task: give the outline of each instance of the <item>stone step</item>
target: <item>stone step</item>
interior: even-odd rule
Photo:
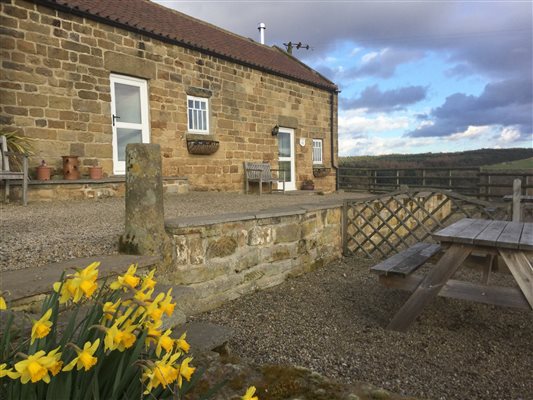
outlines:
[[[227,343],[234,335],[233,330],[227,327],[207,322],[199,321],[197,322],[191,322],[175,327],[171,335],[174,338],[178,338],[185,332],[187,333],[186,340],[191,346],[191,353],[196,353],[210,351],[227,352]]]
[[[68,273],[74,272],[76,268],[84,268],[93,262],[100,261],[99,274],[99,280],[124,273],[131,264],[137,264],[139,270],[153,267],[160,261],[159,257],[155,256],[123,255],[107,255],[73,259],[62,262],[49,264],[39,268],[35,268],[0,272],[0,291],[7,292],[6,299],[19,303],[36,296],[51,293],[53,283],[59,281],[63,272]]]

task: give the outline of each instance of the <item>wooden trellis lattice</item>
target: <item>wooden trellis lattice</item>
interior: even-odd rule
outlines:
[[[501,203],[491,203],[467,197],[453,192],[434,189],[426,189],[412,190],[408,189],[365,199],[345,200],[343,210],[343,250],[345,256],[355,255],[373,258],[383,258],[400,251],[417,242],[430,241],[432,232],[442,228],[461,218],[508,219],[508,205]]]

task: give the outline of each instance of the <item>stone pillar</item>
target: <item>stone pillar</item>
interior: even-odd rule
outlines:
[[[126,183],[125,206],[125,233],[119,238],[119,251],[128,254],[151,255],[161,255],[163,266],[169,266],[173,258],[171,241],[165,231],[164,224],[163,188],[162,179],[162,166],[160,146],[156,144],[127,144],[126,149]]]

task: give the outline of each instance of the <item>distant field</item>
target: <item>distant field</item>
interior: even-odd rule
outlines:
[[[503,170],[526,169],[533,169],[533,156],[532,158],[500,163],[499,164],[489,165],[484,166],[483,169],[498,170]]]
[[[507,169],[518,168],[522,169],[533,168],[533,148],[511,148],[509,149],[482,149],[451,153],[396,154],[383,155],[379,156],[359,156],[339,157],[339,163],[341,167],[376,168],[427,168],[436,167],[440,168],[469,167],[478,167],[483,166],[498,169]]]

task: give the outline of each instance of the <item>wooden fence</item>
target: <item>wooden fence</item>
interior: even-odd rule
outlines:
[[[512,194],[513,180],[517,178],[522,180],[522,195],[533,195],[533,169],[505,171],[484,171],[477,167],[439,168],[426,168],[418,169],[414,168],[384,169],[340,167],[338,171],[339,188],[348,191],[366,191],[372,193],[382,193],[397,190],[404,186],[411,188],[433,188],[445,190],[451,190],[461,194],[490,200],[496,198],[500,199],[506,195]]]
[[[417,242],[426,241],[431,241],[431,234],[435,231],[444,227],[461,218],[479,218],[509,220],[509,204],[499,203],[492,203],[467,197],[453,192],[443,191],[439,189],[427,189],[419,190],[409,189],[372,197],[367,199],[345,200],[343,210],[343,252],[345,256],[354,255],[373,258],[387,257],[408,247]]]

